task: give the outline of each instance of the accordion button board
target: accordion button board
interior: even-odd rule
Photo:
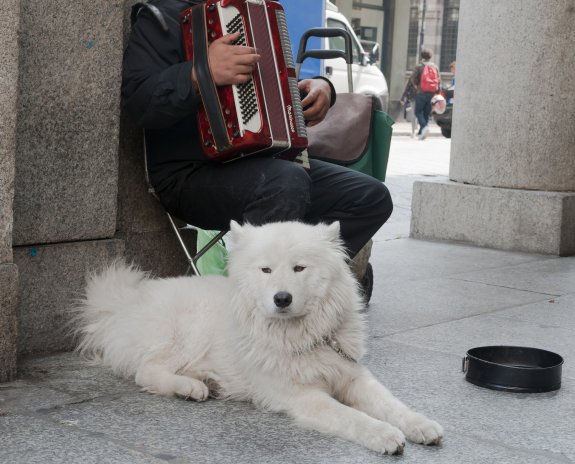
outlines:
[[[235,45],[254,47],[261,57],[252,74],[252,79],[243,84],[217,87],[219,108],[209,108],[212,112],[216,110],[222,113],[228,133],[229,145],[220,150],[214,140],[209,114],[206,108],[207,101],[203,101],[198,111],[198,125],[205,157],[215,161],[226,162],[249,156],[276,156],[292,160],[307,147],[307,135],[284,10],[279,3],[271,0],[208,0],[208,2],[184,10],[181,15],[181,24],[187,60],[194,60],[194,33],[189,19],[193,8],[204,8],[207,38],[208,44],[227,34],[239,32],[240,36]]]

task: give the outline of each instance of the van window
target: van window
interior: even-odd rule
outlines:
[[[345,51],[345,42],[343,37],[330,37],[329,40],[329,48],[333,50],[338,50]],[[352,62],[356,64],[360,64],[360,58],[361,54],[357,43],[354,39],[352,33]],[[344,23],[336,19],[328,18],[327,23],[327,27],[334,27],[344,29],[349,32],[349,30]]]

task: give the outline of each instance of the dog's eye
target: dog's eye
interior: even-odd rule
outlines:
[[[271,268],[265,267],[263,268],[261,268],[261,270],[263,273],[267,273],[268,274],[272,272]]]
[[[296,265],[293,269],[294,272],[302,272],[305,268],[306,267],[302,266]]]

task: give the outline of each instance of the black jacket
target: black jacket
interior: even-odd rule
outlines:
[[[127,47],[124,54],[123,70],[122,96],[124,108],[137,123],[145,129],[148,148],[148,168],[152,184],[156,186],[172,173],[187,165],[204,160],[201,149],[196,124],[196,111],[200,96],[193,90],[191,76],[192,62],[186,61],[179,21],[179,12],[197,2],[181,0],[156,0],[149,3],[158,7],[162,14],[168,27],[168,32],[164,31],[152,13],[146,9],[141,9],[133,26]]]
[[[148,9],[141,9],[134,23],[127,47],[124,54],[123,70],[122,96],[124,108],[135,121],[146,130],[146,136],[148,151],[148,169],[151,182],[157,189],[161,189],[163,183],[168,182],[171,175],[186,166],[197,165],[207,161],[202,153],[196,121],[196,113],[199,97],[192,87],[191,74],[192,62],[186,61],[179,21],[181,11],[201,1],[187,0],[152,0],[147,3],[158,7],[164,18],[169,31],[164,31],[155,17]],[[332,85],[332,105],[335,101],[335,92]]]

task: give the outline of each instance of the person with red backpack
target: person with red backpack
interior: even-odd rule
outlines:
[[[429,120],[432,109],[431,101],[434,95],[440,91],[440,75],[438,67],[430,61],[432,56],[431,50],[427,49],[422,49],[421,54],[421,62],[417,65],[412,74],[411,80],[417,89],[415,100],[415,114],[420,126],[418,136],[420,140],[424,140],[429,132]]]

